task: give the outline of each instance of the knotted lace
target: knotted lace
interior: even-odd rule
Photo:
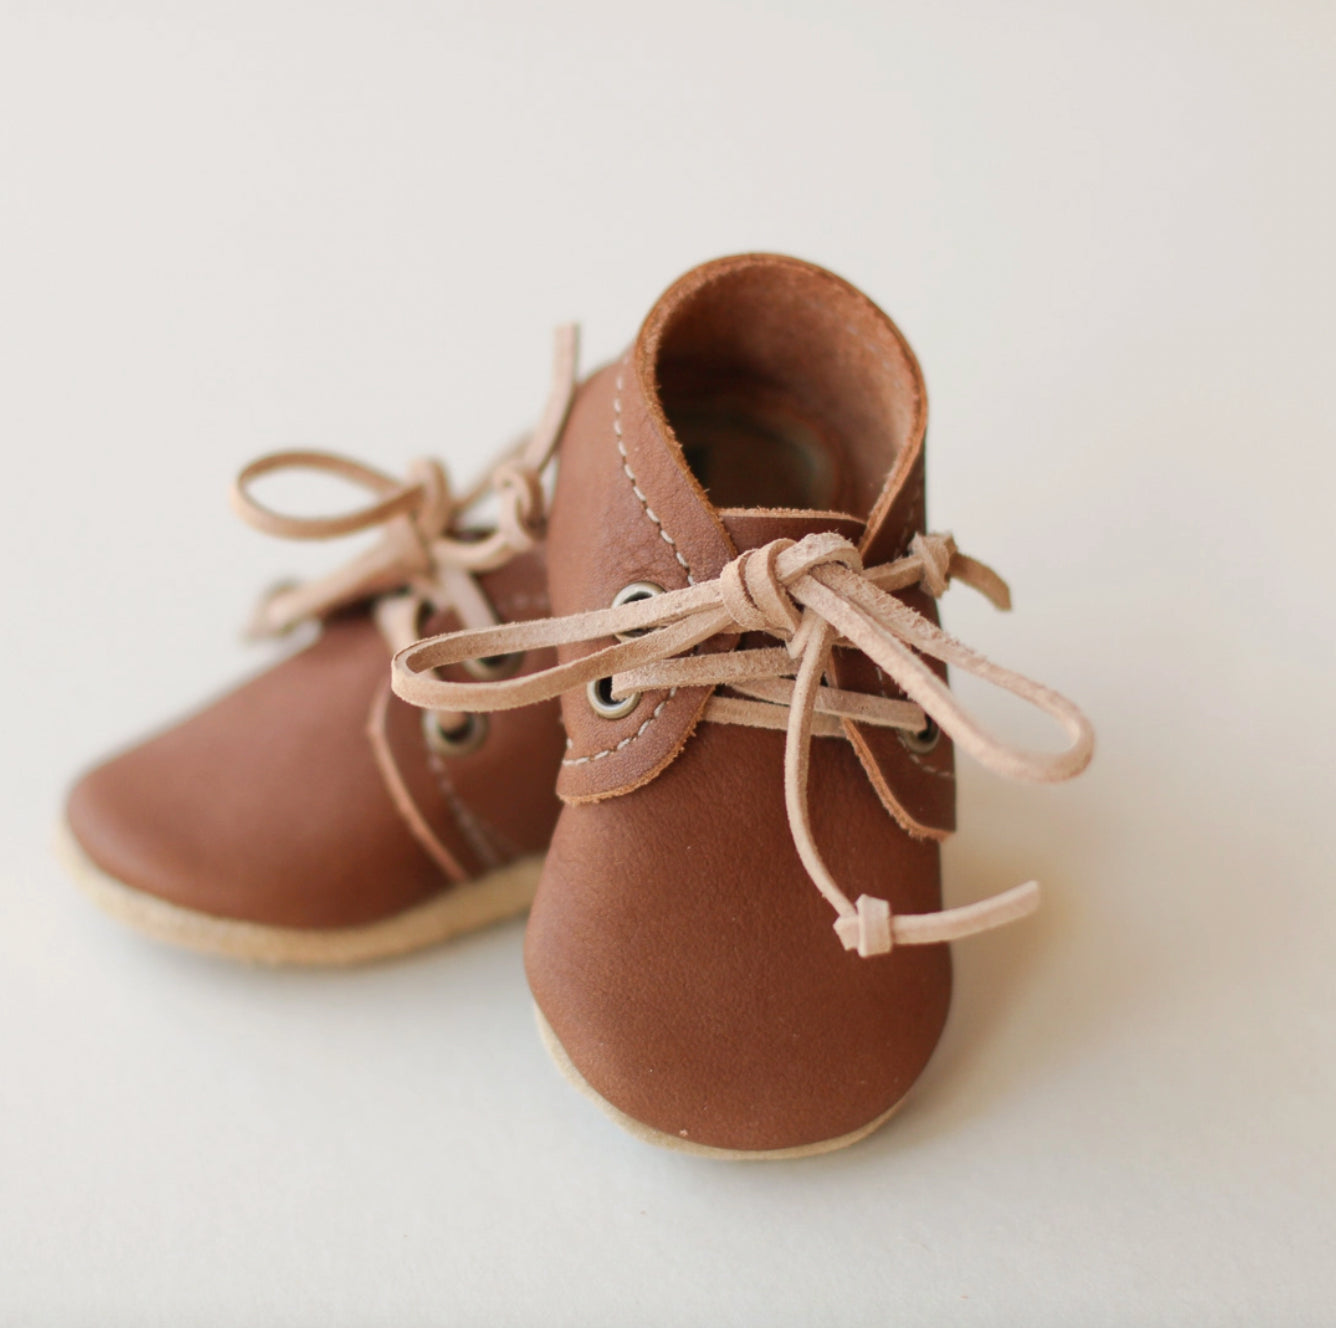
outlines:
[[[1002,925],[1034,911],[1039,887],[1033,881],[974,904],[935,913],[893,916],[887,900],[865,895],[851,902],[829,872],[813,836],[807,790],[813,736],[849,736],[853,722],[922,734],[931,720],[980,763],[1009,778],[1048,782],[1069,779],[1087,766],[1094,748],[1089,720],[1069,701],[1049,688],[993,663],[958,641],[891,593],[918,584],[937,597],[956,579],[970,585],[1002,609],[1011,606],[1007,586],[990,568],[959,553],[950,535],[917,535],[903,559],[866,569],[854,544],[836,533],[820,533],[795,541],[783,538],[734,558],[717,579],[611,608],[556,618],[450,633],[417,643],[395,655],[392,678],[395,693],[415,705],[469,712],[515,708],[609,677],[613,699],[652,689],[727,686],[732,694],[710,696],[703,719],[786,730],[784,777],[786,807],[796,849],[811,879],[836,912],[835,929],[844,946],[866,956],[890,951],[894,945],[944,942]],[[1067,747],[1051,753],[1012,746],[991,734],[959,702],[921,656],[935,658],[1010,692],[1054,719],[1066,735]],[[625,638],[581,658],[527,676],[491,682],[453,683],[433,676],[432,670],[473,658],[620,637]],[[898,700],[852,692],[824,683],[836,646],[858,649],[878,665],[909,699]],[[703,654],[690,653],[711,637],[766,632],[783,645]]]
[[[575,326],[562,326],[556,332],[553,383],[537,429],[470,491],[455,497],[441,463],[429,458],[410,462],[406,480],[399,481],[355,460],[321,451],[289,451],[267,455],[244,467],[233,484],[232,507],[250,525],[269,534],[296,540],[326,540],[380,527],[380,541],[351,561],[316,581],[278,586],[260,601],[249,629],[253,637],[275,636],[306,620],[319,619],[340,608],[377,596],[375,619],[393,651],[416,640],[424,610],[452,609],[467,627],[478,628],[497,623],[496,615],[474,578],[476,574],[498,568],[538,542],[546,519],[542,474],[551,459],[575,391],[578,338]],[[291,469],[320,473],[346,480],[370,492],[375,500],[361,508],[338,516],[298,517],[276,512],[253,497],[252,486],[260,478]],[[487,497],[494,498],[495,519],[491,530],[470,531],[471,512]]]

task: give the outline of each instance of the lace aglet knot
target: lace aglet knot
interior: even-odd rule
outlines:
[[[856,950],[862,958],[889,953],[894,944],[891,910],[888,901],[863,894],[856,902],[856,912],[841,916],[835,924],[836,933],[847,950]]]

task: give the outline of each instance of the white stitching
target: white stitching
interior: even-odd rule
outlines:
[[[929,764],[902,741],[901,747],[912,762],[927,773],[936,777],[944,779],[952,779],[952,769],[939,769]],[[874,666],[877,676],[879,685],[878,690],[885,697],[888,680],[881,667],[874,662]]]
[[[902,741],[901,747],[913,763],[930,775],[944,779],[952,779],[952,771],[948,769],[939,769],[927,763],[916,753]],[[886,695],[888,680],[881,667],[873,661],[878,681],[878,690],[882,696]]]
[[[635,494],[648,518],[657,526],[661,537],[672,548],[676,559],[685,572],[690,585],[696,584],[690,568],[675,541],[666,530],[657,514],[650,508],[646,496],[639,486],[635,475],[630,467],[628,455],[623,440],[621,395],[624,379],[624,367],[619,367],[615,382],[613,427],[618,451],[622,459],[622,468],[628,479]],[[622,366],[627,362],[624,357]]]
[[[511,619],[515,613],[527,610],[550,610],[550,603],[546,593],[521,593],[496,600],[493,605],[504,618]]]
[[[685,558],[657,515],[651,508],[632,471],[623,440],[621,395],[624,381],[624,369],[630,353],[622,361],[615,380],[613,406],[614,411],[613,426],[617,448],[622,460],[622,468],[646,515],[657,528],[662,539],[672,548],[676,559],[685,572],[689,584],[696,585],[695,579]],[[643,735],[677,693],[678,687],[673,687],[636,731],[612,746],[585,756],[563,758],[562,767],[571,767],[589,764],[621,751]],[[572,740],[567,738],[567,751],[573,746]]]
[[[457,825],[486,867],[493,869],[501,865],[502,859],[482,822],[464,802],[457,792],[441,758],[434,750],[428,749],[429,763],[440,789],[454,813]]]
[[[613,746],[590,755],[576,758],[564,758],[561,763],[564,767],[582,765],[596,761],[623,749],[642,735],[649,726],[659,715],[676,694],[678,687],[673,687],[636,731]],[[568,738],[567,749],[574,745]]]
[[[907,547],[910,536],[918,530],[924,523],[919,520],[918,508],[919,504],[917,494],[911,504],[907,519],[895,546],[899,550]],[[953,772],[950,768],[940,769],[929,764],[902,741],[901,748],[913,763],[927,773],[937,778],[950,780],[953,776]],[[879,690],[885,696],[887,680],[880,666],[874,664],[879,682]]]
[[[928,764],[902,741],[901,746],[914,764],[930,775],[943,779],[952,779],[952,771],[948,769],[938,769]]]

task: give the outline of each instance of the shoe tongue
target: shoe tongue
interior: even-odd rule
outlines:
[[[835,512],[755,509],[719,509],[718,515],[732,541],[739,552],[760,547],[780,538],[800,540],[807,535],[832,531],[844,536],[857,546],[865,530],[864,522]]]

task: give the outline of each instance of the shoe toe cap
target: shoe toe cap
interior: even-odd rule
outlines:
[[[80,779],[67,798],[66,818],[75,843],[94,868],[117,883],[198,912],[275,926],[327,929],[363,925],[411,906],[441,886],[443,878],[404,825],[386,792],[365,732],[369,708],[384,669],[384,648],[370,625],[361,631],[327,632],[320,642],[168,730],[96,767]]]

